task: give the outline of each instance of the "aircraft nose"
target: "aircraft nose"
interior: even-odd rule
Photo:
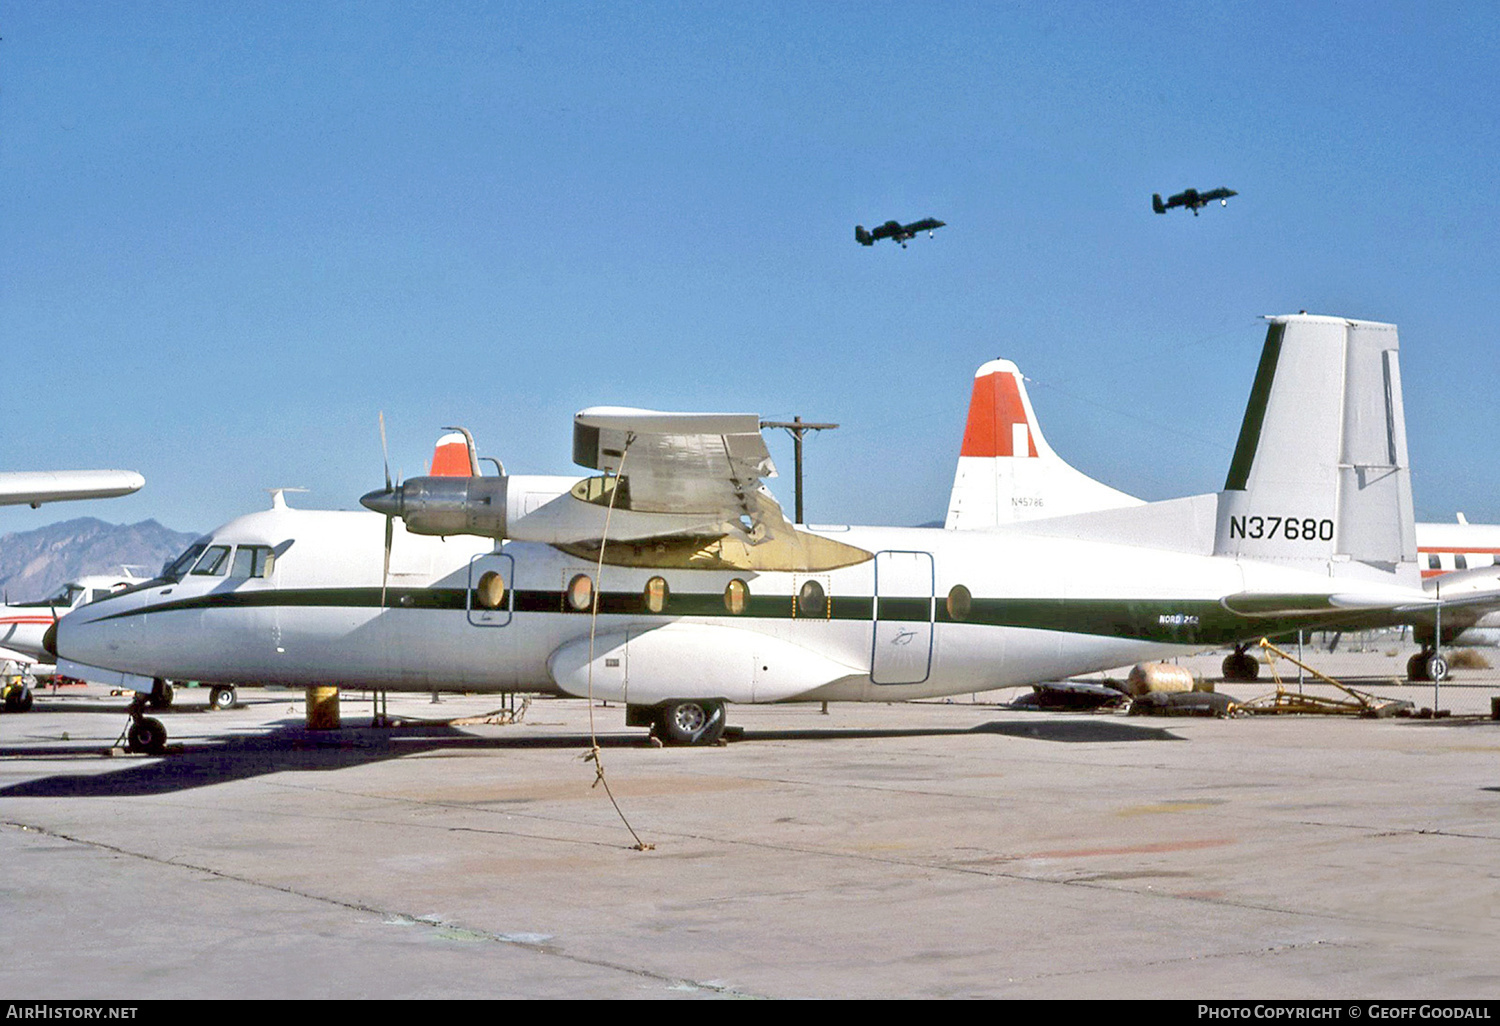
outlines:
[[[369,492],[360,498],[361,505],[373,511],[389,517],[400,515],[401,497],[397,489],[385,488]]]

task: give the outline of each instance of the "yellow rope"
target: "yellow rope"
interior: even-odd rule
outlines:
[[[604,764],[595,729],[592,678],[597,620],[602,589],[602,570],[609,528],[615,501],[619,493],[621,476],[629,448],[635,439],[633,434],[627,436],[615,474],[615,487],[611,492],[600,547],[593,588],[587,667],[587,683],[591,749],[581,758],[595,764],[596,776],[591,789],[601,784],[620,818],[636,842],[634,849],[638,851],[653,851],[655,846],[642,840],[631,825],[613,794],[606,777]]]

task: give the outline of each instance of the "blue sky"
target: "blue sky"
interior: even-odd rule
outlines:
[[[9,406],[0,469],[123,467],[144,473],[147,487],[125,500],[0,510],[0,534],[86,514],[199,531],[266,505],[269,486],[308,486],[301,506],[347,509],[382,479],[377,413],[385,412],[393,468],[420,474],[441,425],[464,424],[513,473],[571,473],[571,414],[589,404],[742,411],[841,423],[807,443],[807,514],[816,521],[912,524],[943,516],[974,368],[997,355],[1019,362],[1052,445],[1083,471],[1147,499],[1217,490],[1222,484],[1265,329],[1259,315],[1307,310],[1399,324],[1418,517],[1500,522],[1496,467],[1500,140],[1500,8],[1492,4],[516,3],[9,3],[0,4],[0,355]],[[857,246],[852,226],[930,215],[950,226],[908,248]],[[1226,185],[1241,193],[1227,208],[1154,216],[1149,194]],[[791,507],[791,448],[783,433],[767,433],[784,475],[771,487]]]

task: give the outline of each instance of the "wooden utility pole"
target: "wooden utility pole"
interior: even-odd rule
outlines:
[[[781,428],[787,430],[794,440],[795,485],[795,522],[799,524],[803,523],[803,436],[806,431],[832,430],[840,426],[836,423],[814,423],[804,422],[799,414],[792,422],[760,421],[760,428]]]

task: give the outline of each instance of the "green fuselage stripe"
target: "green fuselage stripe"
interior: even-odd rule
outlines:
[[[1262,635],[1274,637],[1331,626],[1360,627],[1360,617],[1337,609],[1286,617],[1246,617],[1227,610],[1217,600],[974,598],[962,620],[951,617],[942,599],[882,596],[878,602],[881,621],[1024,628],[1190,645],[1222,645]],[[722,593],[701,594],[672,592],[661,612],[648,611],[640,592],[603,592],[598,609],[601,615],[672,619],[692,617],[834,621],[871,621],[876,603],[868,596],[836,596],[822,609],[796,610],[793,595],[752,596],[743,612],[734,617],[726,610]],[[258,608],[381,608],[381,588],[230,591],[172,600],[99,618],[118,619],[156,613]],[[383,606],[390,609],[466,612],[469,592],[455,588],[387,588]],[[508,593],[500,611],[586,616],[590,610],[571,610],[562,591],[521,590]]]

